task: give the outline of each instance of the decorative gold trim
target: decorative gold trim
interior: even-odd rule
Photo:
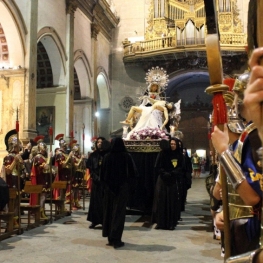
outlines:
[[[142,152],[146,153],[151,152],[158,152],[161,150],[160,147],[160,140],[139,140],[127,140],[129,141],[124,141],[126,147],[129,152]]]

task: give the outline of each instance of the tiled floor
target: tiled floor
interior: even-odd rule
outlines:
[[[159,262],[202,263],[220,263],[224,261],[220,256],[220,248],[219,241],[213,239],[213,234],[211,228],[211,216],[209,210],[208,195],[205,188],[204,174],[201,179],[194,179],[192,187],[189,191],[187,201],[186,210],[182,215],[183,221],[178,225],[175,231],[155,230],[153,226],[149,224],[149,218],[136,215],[127,215],[123,237],[126,246],[119,249],[115,249],[106,245],[107,241],[101,234],[101,227],[93,230],[89,229],[90,222],[86,221],[87,207],[85,211],[81,210],[72,213],[72,215],[54,222],[25,232],[21,235],[12,237],[0,242],[0,263],[61,263],[83,262],[92,263],[116,262],[135,263]]]

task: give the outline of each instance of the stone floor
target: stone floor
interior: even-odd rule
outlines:
[[[202,263],[221,263],[223,260],[220,255],[220,246],[219,241],[213,239],[209,206],[208,195],[205,188],[205,175],[200,179],[194,179],[192,187],[188,192],[186,210],[182,214],[183,221],[178,225],[174,231],[160,230],[155,230],[153,225],[149,224],[149,218],[145,216],[135,215],[127,215],[123,237],[125,244],[123,248],[115,249],[106,245],[107,239],[102,237],[100,227],[93,230],[89,229],[90,222],[86,222],[87,209],[74,212],[69,216],[54,222],[25,232],[21,235],[12,237],[0,242],[0,263],[70,263],[74,262],[101,263],[108,262],[112,263],[116,262],[135,263],[159,262]]]

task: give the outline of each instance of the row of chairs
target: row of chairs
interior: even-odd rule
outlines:
[[[21,227],[21,216],[19,219],[19,228],[14,229],[14,221],[15,211],[14,213],[15,206],[15,202],[17,198],[17,188],[9,188],[9,196],[8,211],[4,211],[0,212],[0,241],[9,237],[15,234],[22,234],[24,230],[27,230],[33,227],[37,227],[41,224],[40,215],[40,209],[41,211],[40,202],[40,195],[42,191],[42,185],[32,185],[30,181],[27,181],[24,188],[24,194],[37,194],[37,205],[31,205],[27,202],[28,203],[21,203],[19,197],[20,207],[19,205],[20,212],[27,212],[27,220],[25,228]],[[56,220],[70,214],[70,212],[64,210],[65,199],[54,200],[56,199],[49,200],[51,199],[45,201],[50,203],[50,212],[49,219],[52,224],[53,219]],[[52,185],[52,189],[62,189],[66,190],[67,186],[67,181],[54,181]],[[54,206],[54,211],[52,208],[52,203]],[[85,199],[85,193],[83,197]]]

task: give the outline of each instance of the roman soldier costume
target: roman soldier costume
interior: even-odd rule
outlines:
[[[41,185],[44,187],[43,188],[40,199],[41,213],[41,219],[47,219],[46,215],[45,214],[45,201],[47,192],[50,190],[50,157],[47,156],[47,147],[45,143],[43,142],[44,136],[41,135],[36,137],[34,141],[37,143],[38,151],[37,155],[34,158],[33,163],[33,167],[31,175],[31,179],[32,183],[36,183],[37,185]]]
[[[82,183],[85,171],[85,165],[84,167],[83,157],[80,152],[80,148],[78,143],[77,145],[77,141],[74,140],[72,146],[72,150],[73,156],[72,154],[73,162],[73,174],[72,181],[73,195],[74,199],[73,208],[77,209],[81,208],[81,205],[79,203],[79,187]]]
[[[8,155],[4,157],[3,161],[3,165],[5,176],[5,180],[9,188],[15,188],[20,191],[18,180],[20,180],[21,169],[22,170],[24,166],[24,164],[23,159],[19,153],[21,146],[20,148],[20,143],[17,139],[17,132],[15,129],[8,132],[5,137],[6,150],[8,151]],[[16,228],[19,226],[17,221],[18,217],[18,210],[19,206],[18,202],[18,198],[16,198],[15,204],[15,208],[14,227]]]
[[[55,137],[55,140],[58,140],[60,148],[55,160],[58,168],[58,177],[60,181],[67,181],[70,179],[71,175],[71,164],[69,155],[66,152],[67,148],[67,144],[65,140],[64,139],[64,134],[60,134]]]
[[[58,134],[55,138],[55,140],[59,141],[59,145],[60,147],[55,157],[55,165],[57,168],[57,174],[55,180],[60,181],[66,181],[70,182],[71,178],[71,158],[67,153],[67,144],[65,140],[64,139],[64,134]],[[59,194],[58,195],[58,190],[55,189],[53,193],[54,197],[54,198],[58,199],[59,198],[64,199],[65,197],[65,190],[61,189]],[[70,188],[68,185],[67,190],[68,194],[70,194]]]

